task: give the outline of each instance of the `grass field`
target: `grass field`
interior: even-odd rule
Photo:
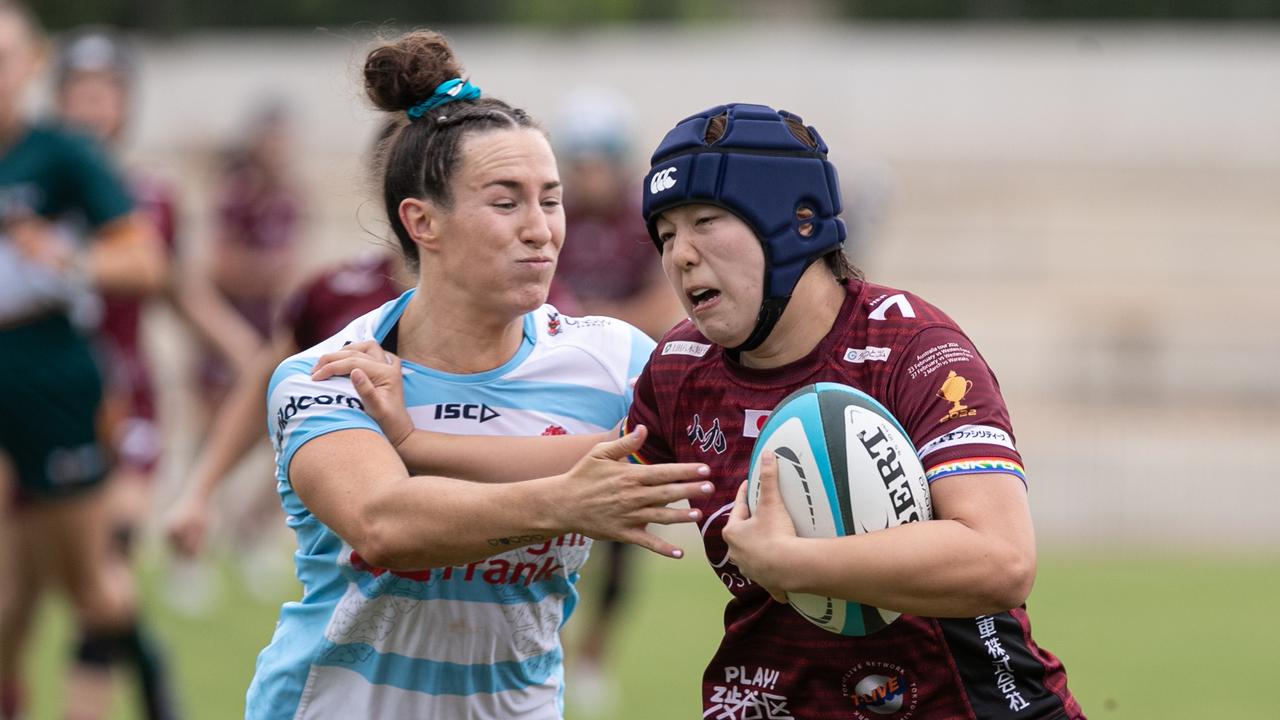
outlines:
[[[1180,557],[1152,555],[1119,558],[1049,553],[1042,557],[1037,585],[1029,603],[1037,640],[1065,660],[1074,692],[1091,718],[1135,720],[1193,718],[1280,719],[1280,701],[1269,691],[1275,681],[1280,634],[1275,605],[1280,594],[1280,556],[1238,557]],[[615,707],[603,715],[570,707],[570,720],[602,717],[630,720],[698,717],[698,686],[702,665],[717,641],[725,593],[695,555],[678,562],[647,556],[640,562],[613,657],[621,690]],[[230,573],[224,573],[222,604],[205,617],[194,619],[170,612],[157,598],[150,601],[153,627],[169,644],[188,716],[194,720],[219,720],[242,717],[244,694],[256,654],[272,633],[278,604],[252,599]],[[59,670],[69,641],[66,610],[54,603],[41,616],[30,661],[34,719],[56,718],[61,687]],[[113,718],[131,718],[132,698],[120,692]],[[159,571],[147,573],[151,597],[158,595]]]

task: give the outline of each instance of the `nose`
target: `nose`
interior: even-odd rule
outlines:
[[[683,233],[677,232],[667,243],[663,253],[663,261],[671,263],[676,269],[684,269],[693,267],[699,262],[700,256],[694,244],[690,239],[690,233]]]
[[[554,234],[553,218],[539,205],[535,203],[531,207],[521,228],[520,239],[524,244],[534,247],[541,247],[552,241]]]

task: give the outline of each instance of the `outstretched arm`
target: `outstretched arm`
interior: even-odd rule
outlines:
[[[395,448],[405,464],[412,472],[444,475],[477,482],[521,481],[566,472],[598,443],[617,437],[613,432],[584,435],[509,437],[451,435],[423,430],[414,430]]]
[[[211,514],[211,498],[228,474],[263,437],[262,408],[272,373],[277,364],[297,350],[287,332],[278,332],[276,338],[257,352],[242,373],[215,417],[206,443],[195,462],[183,492],[166,519],[166,534],[171,547],[185,557],[195,557],[203,548]]]
[[[491,556],[498,550],[542,542],[573,531],[595,538],[632,542],[669,557],[682,557],[681,550],[645,530],[648,523],[668,524],[697,521],[699,512],[665,507],[669,503],[710,493],[711,484],[702,480],[709,471],[705,465],[679,464],[656,466],[634,466],[622,460],[643,443],[644,429],[597,447],[566,474],[504,484],[476,483],[444,477],[410,476],[386,438],[366,429],[339,430],[310,440],[294,453],[288,472],[290,483],[307,508],[372,564],[399,571],[464,564]]]
[[[166,297],[170,304],[210,347],[215,348],[224,359],[241,373],[261,372],[251,364],[257,359],[255,352],[264,345],[257,330],[234,309],[203,272],[184,269],[174,273],[175,277],[168,287]],[[297,351],[288,340],[291,351],[279,359]],[[265,393],[266,380],[261,383]],[[266,376],[269,380],[272,365]],[[271,342],[282,342],[277,338]]]
[[[398,357],[382,349],[375,341],[363,341],[322,356],[317,362],[311,379],[321,380],[338,375],[349,375],[367,413],[377,422],[409,470],[415,473],[441,475],[479,482],[526,480],[566,472],[597,444],[617,437],[617,432],[540,437],[461,436],[415,429],[404,402],[401,363]]]

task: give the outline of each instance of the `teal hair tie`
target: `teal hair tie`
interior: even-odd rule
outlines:
[[[416,120],[435,108],[454,101],[465,100],[473,100],[481,97],[481,89],[468,81],[461,78],[456,78],[440,84],[431,96],[408,109],[407,114],[411,120]]]

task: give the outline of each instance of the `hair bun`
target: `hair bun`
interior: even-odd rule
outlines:
[[[379,109],[389,112],[402,112],[432,95],[436,87],[448,80],[462,76],[463,70],[447,40],[440,33],[429,30],[418,30],[404,35],[371,51],[367,57],[364,68],[365,88],[370,99]]]

